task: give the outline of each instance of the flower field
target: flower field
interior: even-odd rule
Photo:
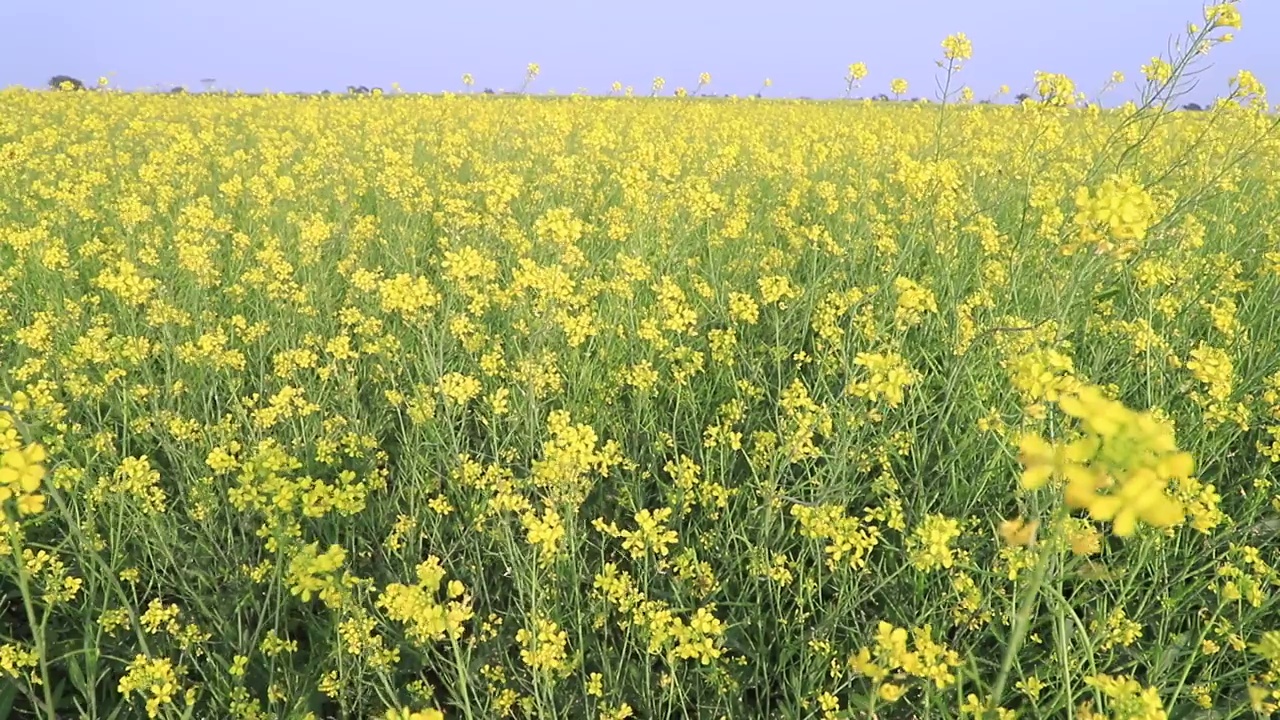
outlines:
[[[968,41],[953,35],[940,52],[948,103],[608,97],[142,95],[119,92],[0,91],[0,716],[109,718],[1230,718],[1270,715],[1280,699],[1280,135],[1256,79],[1242,72],[1206,112],[1172,111],[1194,59],[1240,21],[1229,4],[1183,38],[1186,51],[1144,67],[1142,99],[1107,111],[1078,103],[1069,78],[1040,74],[1030,101],[978,105],[962,86]]]

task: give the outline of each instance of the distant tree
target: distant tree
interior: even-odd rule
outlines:
[[[1031,97],[1026,93],[1020,93],[1015,96],[1015,101],[1020,104]]]
[[[84,90],[84,84],[81,80],[67,75],[54,75],[47,83],[51,89],[58,90],[69,88],[73,90]]]
[[[330,90],[327,89],[323,90],[319,93],[322,96],[328,96],[332,94]]]
[[[171,94],[185,94],[187,91],[184,86],[176,86],[167,91]]]
[[[889,101],[890,97],[885,93],[881,93],[877,95],[872,98],[877,101]]]
[[[490,95],[494,95],[495,91],[491,88],[486,87],[483,91],[483,94]]]
[[[1202,111],[1203,107],[1197,103],[1192,102],[1184,105],[1181,109],[1188,111]]]

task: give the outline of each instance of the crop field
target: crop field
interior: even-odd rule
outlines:
[[[0,716],[109,718],[1249,718],[1273,714],[1280,698],[1280,134],[1256,80],[1242,72],[1205,112],[1174,111],[1189,54],[1146,67],[1141,100],[1107,109],[1079,104],[1066,77],[1041,75],[1031,100],[977,104],[960,87],[968,46],[952,38],[943,48],[948,103],[619,97],[151,95],[116,92],[0,91]],[[1213,42],[1232,18],[1224,14],[1186,40]]]

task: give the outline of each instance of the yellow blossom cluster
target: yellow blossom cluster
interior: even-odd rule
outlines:
[[[23,447],[4,450],[0,457],[0,506],[7,510],[11,502],[19,515],[32,515],[40,513],[44,509],[46,497],[40,492],[45,472],[44,462],[47,456],[42,446],[38,444],[31,444]],[[6,414],[0,414],[0,423],[7,423]]]
[[[179,678],[170,658],[149,658],[144,655],[138,655],[128,665],[125,673],[118,682],[118,690],[122,695],[131,696],[136,693],[143,698],[145,714],[149,718],[163,717],[172,710],[177,710],[175,698],[181,690]]]
[[[881,620],[876,629],[874,646],[862,648],[847,660],[851,670],[877,684],[878,697],[887,702],[896,702],[909,688],[900,682],[890,682],[891,677],[913,677],[932,683],[936,689],[946,689],[956,682],[955,670],[961,663],[958,653],[933,639],[933,628],[927,625],[909,630]]]
[[[1191,476],[1194,462],[1189,454],[1178,451],[1171,429],[1150,414],[1136,412],[1107,397],[1096,386],[1086,386],[1076,394],[1062,397],[1058,405],[1064,413],[1080,421],[1084,436],[1068,443],[1051,443],[1037,435],[1026,435],[1021,439],[1020,450],[1024,469],[1021,480],[1023,487],[1030,490],[1038,489],[1055,477],[1065,480],[1065,499],[1068,506],[1086,510],[1095,520],[1112,522],[1116,535],[1127,536],[1133,533],[1139,521],[1158,527],[1170,527],[1184,521],[1183,505],[1168,494],[1169,483]]]
[[[808,538],[826,540],[824,550],[827,565],[833,570],[845,566],[855,569],[866,568],[869,553],[880,543],[881,533],[879,527],[866,519],[848,515],[844,507],[836,505],[825,505],[813,506],[796,504],[791,507],[791,514],[799,523],[801,535]]]
[[[1103,705],[1105,714],[1094,711],[1089,705],[1079,708],[1081,717],[1098,718],[1114,718],[1118,720],[1165,720],[1168,716],[1155,688],[1142,686],[1138,681],[1129,676],[1119,675],[1096,674],[1085,678],[1085,683],[1096,690],[1106,699]]]
[[[1080,234],[1081,242],[1094,245],[1099,252],[1112,253],[1122,258],[1130,257],[1139,249],[1149,230],[1158,218],[1158,210],[1152,197],[1142,186],[1127,178],[1113,176],[1106,179],[1093,191],[1083,186],[1077,189],[1075,197],[1076,214],[1074,220]]]
[[[409,638],[420,645],[447,639],[458,640],[466,632],[466,623],[473,617],[472,600],[466,593],[466,587],[458,580],[450,580],[444,587],[445,602],[440,601],[441,586],[446,574],[439,558],[432,556],[416,567],[417,582],[412,585],[393,583],[386,586],[377,600],[377,605],[386,612],[389,618],[404,625]]]
[[[702,665],[709,665],[724,654],[723,642],[726,626],[715,614],[714,607],[698,607],[686,621],[668,604],[660,600],[648,599],[636,586],[635,580],[629,573],[608,562],[602,571],[595,576],[593,583],[593,593],[610,611],[618,614],[617,624],[624,630],[637,632],[649,654],[672,660],[696,661]]]

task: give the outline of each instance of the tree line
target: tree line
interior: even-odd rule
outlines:
[[[85,84],[77,78],[67,75],[55,75],[49,79],[48,86],[54,90],[77,91],[86,89]],[[354,95],[378,95],[382,93],[381,88],[371,88],[361,85],[349,85],[346,89],[347,94]],[[1204,108],[1196,102],[1184,104],[1181,109],[1188,111],[1200,111]],[[1014,100],[1020,104],[1031,97],[1025,93],[1019,93]],[[891,101],[890,97],[884,93],[871,98],[877,101]],[[179,86],[173,88],[168,92],[175,94],[185,93],[187,88]],[[332,94],[328,89],[318,93],[323,96]],[[495,94],[492,89],[486,88],[483,94]],[[982,104],[989,104],[989,101],[983,101]],[[761,97],[758,92],[755,97]],[[916,97],[911,101],[918,101]]]

